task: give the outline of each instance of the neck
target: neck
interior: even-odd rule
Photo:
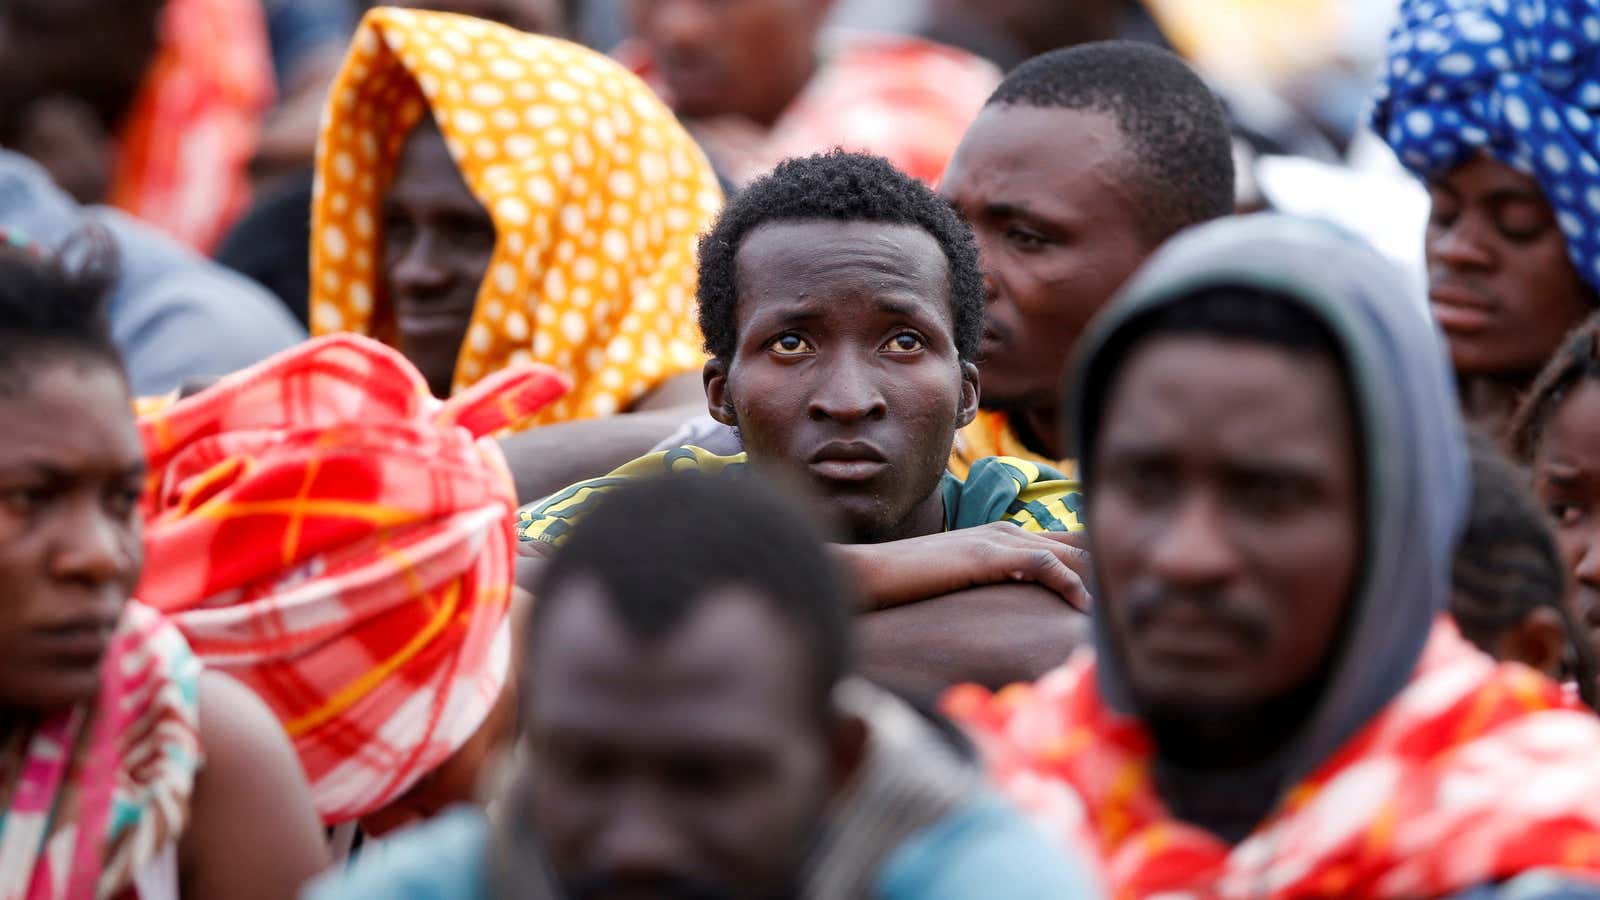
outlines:
[[[1500,377],[1496,376],[1458,375],[1458,392],[1463,415],[1468,425],[1497,440],[1504,438],[1512,415],[1531,381],[1529,376]]]
[[[784,92],[784,98],[781,103],[777,103],[753,117],[754,121],[763,128],[771,129],[778,123],[800,97],[815,75],[818,65],[814,54],[804,67],[797,67],[795,76]]]
[[[1059,460],[1066,455],[1059,429],[1059,416],[1054,403],[1047,406],[1029,408],[1009,413],[1011,431],[1029,451],[1051,460]]]
[[[865,544],[889,542],[941,533],[944,531],[946,513],[941,479],[927,498],[919,503],[900,522],[890,523],[885,529],[873,528],[852,531],[851,543]]]
[[[1153,709],[1141,714],[1157,748],[1153,775],[1158,793],[1176,817],[1199,826],[1233,844],[1241,840],[1272,812],[1289,779],[1298,774],[1290,768],[1300,762],[1285,755],[1316,705],[1325,681],[1315,677],[1302,687],[1276,698],[1246,707],[1208,708],[1187,704],[1169,709]]]

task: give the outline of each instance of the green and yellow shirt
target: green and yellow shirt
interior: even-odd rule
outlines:
[[[1031,532],[1082,530],[1082,496],[1078,484],[1046,465],[1011,457],[988,457],[973,463],[964,481],[947,472],[941,486],[945,510],[945,531],[1002,521],[1011,522]],[[735,477],[748,469],[747,455],[720,456],[691,445],[648,455],[627,463],[606,476],[579,483],[519,510],[518,533],[520,540],[559,544],[602,494],[633,479],[690,471],[711,475]]]

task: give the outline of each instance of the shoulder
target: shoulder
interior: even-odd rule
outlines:
[[[378,898],[404,900],[473,900],[487,896],[485,864],[489,828],[481,812],[471,809],[457,809],[361,851],[350,865],[325,875],[306,889],[306,900]]]
[[[116,209],[94,208],[92,217],[114,235],[123,259],[117,292],[119,296],[118,312],[155,314],[166,311],[213,319],[219,324],[251,326],[265,333],[230,337],[252,337],[257,340],[279,337],[296,340],[297,326],[280,301],[253,281],[199,255],[143,223]]]
[[[594,503],[611,490],[639,479],[674,473],[695,472],[710,475],[731,474],[747,467],[744,453],[723,456],[695,446],[686,446],[649,454],[627,463],[605,476],[580,482],[524,507],[518,513],[517,533],[521,541],[562,544],[568,531],[592,509]]]
[[[1010,521],[1032,531],[1076,531],[1084,528],[1081,518],[1083,503],[1080,485],[1047,465],[1014,457],[997,456],[980,459],[973,463],[959,492],[959,504],[952,527],[963,528],[998,521]]]
[[[1062,900],[1100,896],[1086,871],[1052,844],[1014,808],[993,795],[982,794],[909,839],[889,860],[882,873],[879,895],[890,900],[930,900],[934,898],[1032,898]]]

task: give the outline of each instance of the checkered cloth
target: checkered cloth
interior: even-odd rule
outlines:
[[[479,727],[504,686],[509,660],[508,608],[512,569],[514,490],[497,444],[481,437],[519,422],[565,393],[571,382],[546,367],[518,366],[495,374],[447,403],[430,398],[424,379],[398,353],[368,338],[339,334],[304,344],[139,421],[152,469],[145,500],[148,559],[139,597],[171,616],[202,660],[250,685],[278,715],[300,755],[322,817],[331,824],[359,817],[387,805],[457,750]]]

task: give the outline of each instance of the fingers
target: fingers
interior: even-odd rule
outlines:
[[[1030,532],[1037,535],[1086,552],[1090,549],[1089,534],[1086,530],[1068,532]]]
[[[1079,611],[1087,613],[1092,605],[1092,600],[1081,576],[1064,559],[1064,553],[1083,553],[1075,548],[1039,547],[1024,552],[1026,560],[1023,567],[1013,574],[1014,580],[1035,583],[1058,594],[1063,600]]]

